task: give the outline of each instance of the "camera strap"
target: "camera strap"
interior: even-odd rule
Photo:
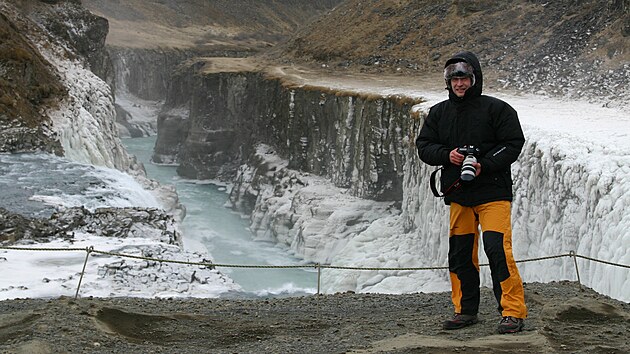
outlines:
[[[440,194],[438,190],[436,185],[437,175],[438,172],[443,169],[443,167],[439,167],[439,168],[432,172],[430,176],[430,186],[431,190],[435,197],[444,197],[450,194],[455,191],[461,187],[462,182],[461,178],[458,178],[449,188],[448,187],[444,193],[445,194]]]

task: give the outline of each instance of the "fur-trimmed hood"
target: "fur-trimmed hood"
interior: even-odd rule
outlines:
[[[482,94],[483,80],[483,76],[480,64],[478,59],[474,53],[468,51],[464,51],[456,54],[446,61],[445,66],[445,70],[449,65],[460,62],[465,62],[472,66],[473,70],[474,77],[473,86],[467,90],[465,95],[463,99],[470,97],[480,96]],[[449,86],[451,86],[447,84],[447,90],[449,90],[449,98],[461,101],[462,99],[457,97]]]

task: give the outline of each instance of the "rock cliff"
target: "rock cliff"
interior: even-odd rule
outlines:
[[[6,97],[0,105],[2,121],[7,122],[2,132],[6,140],[31,142],[20,146],[6,146],[8,151],[53,151],[77,161],[127,170],[134,162],[124,151],[113,123],[114,114],[112,102],[113,97],[108,86],[103,80],[111,76],[111,69],[104,45],[108,22],[93,15],[81,7],[80,1],[42,1],[0,2],[0,12],[2,16],[2,30],[5,37],[10,38],[3,47],[2,58],[6,58],[9,65],[3,66],[4,78],[1,83]],[[17,134],[19,139],[12,138],[10,134]]]
[[[116,119],[121,135],[136,137],[155,135],[157,131],[157,125],[154,117],[144,117],[136,112],[137,107],[147,104],[152,105],[154,101],[159,103],[165,101],[165,94],[172,74],[183,61],[200,54],[194,50],[129,48],[109,46],[108,51],[115,72],[115,76],[111,83],[115,94],[116,102]]]
[[[289,168],[329,178],[336,186],[350,189],[353,195],[375,200],[402,201],[402,171],[404,157],[412,144],[409,140],[413,130],[410,111],[414,101],[333,90],[316,87],[297,87],[280,79],[255,70],[245,71],[216,71],[209,62],[199,61],[182,71],[171,82],[165,106],[160,117],[155,159],[161,161],[175,161],[179,163],[178,174],[190,178],[233,178],[239,165],[247,162],[258,143],[270,144],[281,156],[287,158]]]

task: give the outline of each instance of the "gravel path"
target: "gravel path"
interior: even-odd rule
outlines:
[[[394,295],[345,293],[332,295],[249,300],[237,299],[179,299],[95,298],[21,299],[0,301],[0,352],[5,353],[450,353],[460,351],[479,353],[628,353],[630,349],[630,304],[613,300],[587,289],[581,292],[577,283],[525,284],[526,299],[530,312],[524,332],[513,335],[496,335],[498,316],[490,288],[483,288],[479,324],[457,331],[443,331],[440,324],[452,312],[448,293]]]

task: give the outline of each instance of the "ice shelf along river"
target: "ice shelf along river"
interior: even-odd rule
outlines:
[[[247,221],[243,216],[224,206],[227,200],[229,187],[222,186],[206,181],[190,180],[181,178],[177,175],[175,166],[156,165],[150,162],[156,137],[126,138],[122,140],[128,151],[144,164],[148,177],[157,181],[164,185],[170,184],[175,186],[181,203],[186,207],[186,215],[181,226],[185,248],[199,252],[208,252],[213,262],[221,264],[256,265],[300,265],[305,263],[291,256],[288,251],[273,243],[253,240]],[[230,277],[248,293],[261,296],[276,295],[301,295],[315,293],[317,289],[317,272],[313,269],[259,269],[218,267],[220,271]]]

